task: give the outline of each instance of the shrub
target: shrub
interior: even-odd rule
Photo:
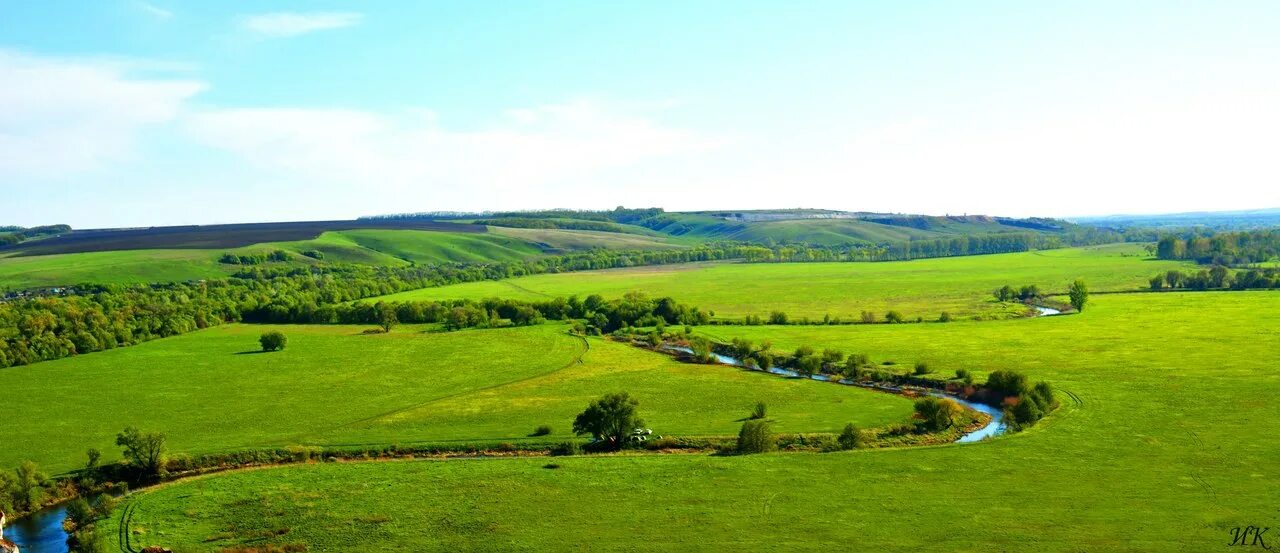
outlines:
[[[316,250],[308,250],[303,252],[302,251],[302,255],[313,259],[320,260],[324,260],[324,255],[322,251]]]
[[[963,411],[954,400],[929,396],[917,400],[914,405],[916,416],[923,421],[923,426],[930,430],[937,431],[949,428],[954,422],[954,418]]]
[[[282,332],[276,331],[271,331],[261,335],[259,341],[263,352],[268,352],[282,350],[287,346],[287,338]]]
[[[537,426],[531,436],[544,436],[548,435],[552,433],[552,428],[548,425],[543,425]]]
[[[772,311],[769,317],[769,324],[774,325],[784,325],[788,324],[789,320],[786,313],[781,311]]]
[[[562,467],[558,464],[554,463],[548,463],[543,466],[544,469],[550,469],[552,470],[561,468]]]
[[[1022,395],[1027,390],[1027,384],[1026,377],[1022,374],[1006,370],[998,370],[989,374],[985,387],[1006,397],[1010,397]]]
[[[550,450],[551,455],[557,456],[580,455],[582,452],[581,444],[575,441],[566,441],[553,446]]]
[[[1036,401],[1037,405],[1041,411],[1046,413],[1056,407],[1057,403],[1051,386],[1048,382],[1040,381],[1032,389],[1029,394],[1032,399]]]
[[[918,376],[924,375],[928,374],[932,372],[926,363],[922,361],[916,361],[914,368],[914,374]]]
[[[767,405],[763,402],[757,402],[751,414],[750,419],[754,420],[761,419],[765,419],[767,415]]]
[[[885,318],[886,323],[901,323],[905,321],[905,320],[902,314],[896,311],[891,310],[886,313]]]
[[[855,449],[861,446],[864,439],[862,434],[854,424],[848,423],[843,429],[837,439],[840,449],[845,450],[850,450]]]
[[[961,381],[967,385],[972,384],[973,380],[972,374],[969,370],[965,369],[957,369],[955,373],[957,379]]]
[[[737,452],[741,454],[762,453],[776,449],[776,439],[768,422],[761,420],[749,420],[743,424],[738,437],[737,446]]]
[[[953,321],[952,315],[948,312],[942,312],[938,320],[938,321],[944,323]]]
[[[864,323],[872,323],[876,322],[876,316],[873,312],[867,311],[861,311],[861,321]]]

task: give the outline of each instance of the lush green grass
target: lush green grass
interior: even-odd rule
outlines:
[[[1008,321],[899,326],[710,328],[712,334],[775,338],[781,348],[808,342],[867,352],[877,359],[928,359],[937,369],[1020,370],[1079,396],[1080,405],[1061,392],[1064,409],[1027,432],[982,444],[827,454],[777,454],[737,457],[692,455],[555,459],[561,469],[545,469],[537,459],[313,465],[236,473],[180,483],[134,496],[132,526],[145,543],[160,543],[184,550],[214,550],[237,543],[305,543],[313,550],[533,550],[654,548],[676,550],[1130,551],[1219,550],[1230,542],[1229,528],[1248,525],[1275,526],[1280,473],[1279,394],[1280,292],[1220,292],[1096,296],[1084,314]],[[260,539],[263,532],[283,529],[282,535]]]
[[[241,266],[220,264],[216,261],[224,252],[255,253],[282,249],[298,254],[288,265],[306,265],[316,263],[300,253],[317,249],[325,255],[324,262],[349,263],[380,266],[398,266],[410,263],[495,262],[523,260],[548,253],[560,253],[596,248],[631,249],[652,249],[681,247],[664,238],[586,231],[493,228],[489,233],[466,233],[412,230],[370,229],[325,232],[313,239],[283,242],[269,242],[237,248],[132,250],[43,255],[22,257],[0,254],[0,290],[71,285],[88,282],[120,284],[181,281],[224,277],[238,270]]]
[[[262,247],[282,247],[299,252],[315,249],[325,252],[326,260],[371,264],[394,264],[400,262],[433,263],[448,262],[484,262],[520,260],[541,254],[542,250],[533,243],[494,233],[449,233],[428,231],[369,229],[326,232],[316,239],[275,244],[270,242]]]
[[[87,282],[117,284],[144,282],[165,282],[224,277],[233,270],[216,262],[217,255],[207,250],[126,250],[127,251],[92,252],[25,257],[0,257],[0,290],[72,285]]]
[[[560,441],[571,437],[572,418],[591,400],[609,392],[628,391],[640,400],[645,420],[659,433],[684,436],[733,434],[758,399],[767,402],[779,429],[789,431],[836,431],[849,420],[868,427],[907,420],[912,405],[901,398],[833,385],[780,378],[723,367],[686,365],[657,354],[596,338],[587,342],[568,335],[561,324],[525,328],[429,333],[406,327],[388,335],[361,335],[365,327],[232,325],[101,353],[0,370],[0,389],[5,390],[5,424],[0,429],[0,443],[22,445],[0,448],[0,468],[31,459],[56,472],[81,464],[85,448],[97,447],[115,458],[114,435],[128,424],[168,433],[175,452],[207,452],[259,446],[524,441],[537,425],[550,424],[554,432],[535,441]],[[259,334],[276,327],[289,337],[288,349],[274,353],[255,353]]]
[[[793,318],[806,317],[820,319],[827,314],[847,320],[858,320],[863,309],[880,315],[893,308],[912,318],[936,319],[942,311],[963,316],[1021,314],[1027,309],[1019,304],[998,304],[990,293],[1003,284],[1035,284],[1047,291],[1063,291],[1074,278],[1084,278],[1094,290],[1131,290],[1145,287],[1150,276],[1169,269],[1191,267],[1186,263],[1154,260],[1143,257],[1140,245],[1120,244],[1106,246],[1006,254],[877,263],[698,264],[541,275],[501,281],[489,281],[411,291],[380,298],[392,300],[421,300],[463,298],[509,297],[532,300],[558,296],[600,294],[613,298],[633,290],[643,290],[654,296],[673,296],[680,301],[715,311],[718,317],[739,318],[748,314],[768,315],[770,310],[783,310]]]

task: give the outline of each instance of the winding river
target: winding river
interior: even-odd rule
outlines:
[[[21,553],[67,553],[69,549],[67,543],[68,536],[61,525],[66,516],[66,506],[58,506],[45,509],[29,516],[12,521],[4,530],[4,536],[18,545]]]
[[[973,443],[1002,433],[1008,428],[1003,421],[1003,411],[993,406],[970,401],[953,395],[937,392],[928,392],[932,395],[953,400],[967,408],[989,415],[991,419],[987,425],[961,436],[955,443]],[[846,379],[835,380],[827,375],[816,374],[809,377],[814,380],[892,392],[901,392],[902,388],[890,385],[859,382]],[[749,370],[760,370],[749,368],[737,359],[713,352],[712,357],[719,363]],[[764,372],[787,377],[804,378],[798,373],[791,370],[774,367]],[[669,351],[690,354],[694,353],[688,347],[670,346],[663,348]]]

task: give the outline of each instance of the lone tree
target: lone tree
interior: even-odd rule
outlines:
[[[776,449],[776,439],[768,422],[764,420],[748,420],[743,424],[738,437],[737,446],[737,452],[741,454],[762,453]]]
[[[145,433],[134,427],[128,427],[116,436],[116,445],[122,447],[125,458],[145,476],[152,477],[159,477],[164,475],[165,452],[167,439],[163,433]]]
[[[391,304],[379,303],[377,318],[379,326],[383,329],[384,333],[389,333],[393,327],[399,323],[395,307]]]
[[[613,448],[621,447],[629,434],[644,423],[637,415],[638,402],[625,392],[608,394],[590,403],[588,407],[577,416],[573,424],[573,431],[579,435],[589,434],[598,442],[604,443]]]
[[[848,423],[837,438],[837,442],[841,450],[850,450],[855,449],[861,446],[863,442],[863,436],[860,430],[852,423]]]
[[[282,332],[276,331],[271,331],[261,335],[259,340],[263,351],[268,352],[280,350],[284,349],[287,343],[287,338]]]
[[[1068,292],[1070,303],[1077,312],[1082,312],[1084,307],[1087,302],[1089,293],[1087,286],[1083,280],[1077,279],[1069,287]]]

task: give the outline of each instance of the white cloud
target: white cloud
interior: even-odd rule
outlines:
[[[158,19],[165,20],[172,18],[174,14],[172,11],[160,7],[145,1],[139,0],[134,4],[142,11]]]
[[[335,29],[353,26],[362,21],[363,15],[355,12],[314,12],[310,13],[278,12],[242,17],[241,28],[259,35],[270,38],[292,37],[318,31]]]
[[[188,121],[187,130],[200,142],[236,153],[281,180],[328,188],[356,201],[399,197],[404,210],[417,205],[474,205],[480,202],[533,205],[565,199],[549,193],[560,185],[655,159],[692,153],[722,146],[725,138],[661,125],[646,117],[584,101],[507,111],[497,124],[477,130],[451,130],[438,125],[432,112],[413,111],[397,117],[367,111],[299,109],[218,109],[195,114]]]
[[[0,81],[7,84],[0,88],[0,176],[65,176],[97,168],[109,162],[131,155],[138,134],[148,127],[165,124],[177,118],[184,102],[205,88],[204,84],[193,80],[162,78],[136,78],[129,76],[135,65],[127,61],[37,57],[0,49]]]

